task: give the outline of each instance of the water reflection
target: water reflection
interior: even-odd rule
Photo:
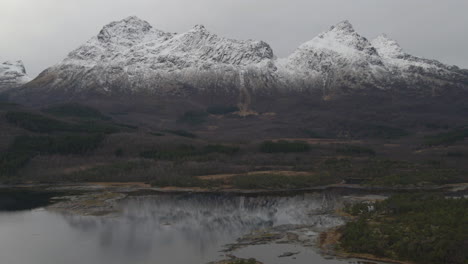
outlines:
[[[327,214],[343,201],[340,196],[327,193],[307,194],[290,197],[256,197],[225,195],[164,195],[129,198],[120,205],[122,213],[115,217],[89,217],[40,211],[20,213],[23,220],[22,225],[5,221],[10,215],[0,215],[0,256],[8,255],[11,262],[4,262],[11,264],[38,263],[89,263],[141,263],[200,264],[220,258],[222,245],[234,242],[236,238],[253,230],[284,224],[302,224],[313,225],[320,229],[341,224],[342,220]],[[37,232],[43,242],[23,239]],[[21,250],[34,247],[33,251]]]

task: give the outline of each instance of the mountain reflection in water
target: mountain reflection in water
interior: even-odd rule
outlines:
[[[196,194],[143,196],[130,197],[120,204],[121,212],[118,216],[94,217],[55,213],[44,210],[16,213],[0,213],[0,255],[10,264],[34,263],[38,264],[63,263],[85,263],[89,264],[100,263],[141,263],[200,264],[222,258],[223,245],[235,242],[236,238],[257,229],[286,224],[301,224],[314,225],[318,230],[340,224],[342,220],[328,213],[342,202],[343,197],[324,192],[285,197],[273,196],[248,196]],[[13,219],[21,218],[19,222]],[[41,239],[27,239],[33,237]]]

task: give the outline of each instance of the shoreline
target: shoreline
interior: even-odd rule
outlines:
[[[355,184],[335,184],[312,187],[291,189],[242,189],[226,187],[222,188],[181,187],[174,186],[168,187],[152,187],[150,184],[142,182],[78,182],[74,183],[66,182],[60,182],[56,183],[32,183],[10,184],[0,184],[0,190],[5,189],[37,189],[53,191],[110,191],[130,193],[135,192],[151,192],[164,194],[179,193],[198,193],[229,194],[260,194],[284,194],[310,192],[320,191],[337,190],[359,191],[368,192],[396,192],[419,191],[444,191],[452,193],[464,192],[468,193],[468,183],[449,184],[433,186],[410,186],[406,187],[400,186],[395,187],[389,186],[370,186]]]

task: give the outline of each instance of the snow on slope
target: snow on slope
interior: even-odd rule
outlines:
[[[0,64],[0,91],[19,86],[30,81],[30,79],[26,73],[24,65],[22,61],[10,62],[8,61]]]
[[[468,72],[465,70],[460,70],[459,67],[446,65],[435,60],[432,60],[421,58],[405,53],[398,43],[383,33],[371,42],[378,52],[382,59],[386,67],[392,74],[394,79],[407,87],[420,88],[426,87],[439,88],[446,86],[464,88],[468,88]]]
[[[375,49],[368,40],[357,33],[348,21],[343,21],[331,27],[329,31],[324,32],[311,40],[303,44],[292,54],[287,58],[279,60],[279,67],[288,80],[303,82],[307,86],[325,89],[336,88],[340,86],[347,86],[351,88],[363,88],[370,85],[380,87],[380,80],[387,72],[381,58]]]

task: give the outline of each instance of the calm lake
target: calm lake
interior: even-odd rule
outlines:
[[[83,216],[49,211],[43,208],[19,211],[0,211],[0,263],[11,264],[84,264],[148,264],[202,264],[225,258],[223,251],[225,244],[235,243],[237,238],[256,230],[284,225],[311,225],[314,231],[307,234],[314,240],[321,230],[342,224],[343,220],[330,213],[347,198],[341,195],[326,192],[286,196],[249,196],[205,194],[171,194],[129,197],[119,203],[120,213],[112,216]],[[238,257],[254,257],[266,264],[309,263],[319,264],[358,263],[354,260],[325,259],[314,247],[304,247],[299,245],[271,244],[244,247],[233,252]],[[299,253],[290,257],[278,258],[285,252]]]

